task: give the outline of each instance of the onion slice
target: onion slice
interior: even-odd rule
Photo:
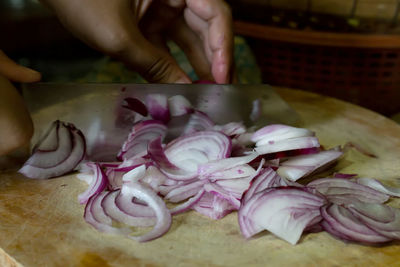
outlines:
[[[387,242],[392,240],[378,233],[370,228],[366,226],[359,220],[347,209],[341,206],[335,204],[331,204],[331,205],[321,208],[321,214],[324,220],[320,223],[324,229],[324,230],[337,237],[344,240],[361,242],[364,243],[378,243]]]
[[[104,172],[98,163],[86,163],[92,170],[93,171],[92,178],[86,191],[85,191],[78,196],[78,200],[80,204],[84,204],[94,195],[101,193],[106,187],[108,183],[108,179]]]
[[[393,187],[382,184],[379,180],[370,178],[359,178],[355,180],[357,183],[374,189],[385,194],[396,197],[400,197],[400,188]]]
[[[170,111],[170,115],[174,117],[179,116],[181,116],[193,112],[193,108],[189,100],[184,97],[185,96],[180,95],[176,95],[169,98],[168,99],[168,106]]]
[[[132,129],[118,154],[118,158],[121,160],[126,160],[139,157],[147,154],[147,147],[149,142],[159,137],[163,140],[166,135],[167,131],[167,127],[162,123],[158,121],[154,120],[147,120],[138,123],[134,125]]]
[[[255,195],[244,205],[239,208],[246,211],[240,212],[240,216],[246,217],[256,225],[266,230],[294,245],[298,242],[303,231],[320,216],[319,208],[326,203],[324,199],[311,193],[305,189],[296,187],[278,187],[265,190]],[[246,232],[247,230],[243,220],[239,220],[239,225],[242,232]]]
[[[357,203],[349,204],[348,208],[352,214],[365,224],[368,227],[382,235],[388,238],[400,240],[400,210],[386,205],[380,204],[362,203]]]
[[[321,178],[313,181],[307,184],[307,187],[315,189],[326,197],[332,202],[338,204],[349,204],[359,201],[369,203],[382,203],[386,202],[389,198],[389,196],[385,194],[371,188],[351,181],[345,178]]]
[[[145,242],[150,241],[159,237],[166,233],[169,229],[171,225],[172,220],[170,211],[167,208],[164,202],[154,191],[147,187],[137,182],[135,183],[130,183],[122,187],[121,192],[122,195],[126,195],[132,198],[137,198],[147,203],[147,205],[153,209],[157,218],[156,224],[153,229],[143,235],[139,236],[133,236],[129,235],[128,237],[140,242]]]
[[[27,163],[18,171],[29,178],[39,179],[43,179],[55,177],[63,175],[72,171],[83,159],[85,155],[86,147],[85,139],[83,135],[80,130],[76,129],[72,124],[67,124],[65,125],[70,132],[71,139],[72,143],[72,148],[67,158],[59,162],[54,166],[46,168],[44,167],[38,167],[32,166]],[[53,152],[49,152],[50,157],[54,156]]]
[[[341,151],[331,150],[323,151],[317,153],[305,155],[302,155],[290,158],[288,160],[281,163],[277,171],[280,176],[291,181],[296,181],[301,178],[308,176],[324,169],[339,159],[343,154]]]
[[[123,107],[136,112],[145,117],[148,115],[148,110],[144,103],[138,99],[136,98],[129,97],[124,99],[125,103],[126,103]]]
[[[145,102],[150,114],[153,119],[163,122],[165,125],[170,119],[170,113],[168,103],[168,99],[166,95],[162,94],[150,94],[146,96]]]

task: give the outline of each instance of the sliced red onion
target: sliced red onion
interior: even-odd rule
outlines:
[[[208,181],[201,180],[199,181],[198,181],[187,184],[182,185],[177,187],[166,194],[165,199],[171,202],[175,203],[179,202],[196,195],[198,192],[202,190],[203,186]]]
[[[245,132],[247,133],[244,133],[234,137],[233,140],[235,140],[235,144],[236,143],[245,147],[254,145],[254,141],[253,143],[252,138],[254,134],[255,133],[249,132]]]
[[[228,157],[231,152],[231,140],[225,135],[219,132],[213,131],[203,131],[179,137],[175,139],[167,145],[164,151],[160,145],[160,141],[156,140],[149,145],[149,153],[152,158],[160,168],[161,171],[170,178],[178,180],[190,180],[197,177],[197,171],[198,165],[214,160],[222,159]]]
[[[168,105],[170,113],[170,115],[174,117],[179,116],[181,116],[193,112],[193,108],[190,102],[184,96],[180,95],[176,95],[169,98],[168,99]]]
[[[155,214],[153,209],[138,199],[136,198],[132,198],[132,196],[128,195],[123,195],[120,193],[116,196],[115,201],[115,205],[119,208],[117,209],[123,210],[123,212],[131,216],[136,217],[148,217],[155,218]]]
[[[125,98],[124,100],[126,103],[123,107],[131,110],[136,112],[145,117],[148,115],[148,110],[146,106],[143,102],[136,98],[128,97],[130,98]]]
[[[59,129],[62,124],[59,120],[57,120],[52,123],[51,124],[50,126],[40,138],[38,142],[34,145],[33,149],[33,153],[37,150],[44,152],[53,151],[57,150],[59,146],[59,135],[58,133]]]
[[[310,137],[315,136],[313,132],[307,129],[302,128],[298,128],[285,125],[277,124],[273,124],[264,127],[258,130],[254,133],[252,137],[252,141],[256,143],[256,146],[268,145],[269,144],[284,140],[303,137]]]
[[[112,220],[109,216],[105,214],[101,206],[101,202],[108,192],[103,192],[90,198],[85,207],[84,217],[85,221],[91,225],[96,229],[101,232],[105,232],[107,233],[120,235],[124,235],[128,233],[128,229],[124,228],[117,228],[112,226]]]
[[[348,208],[353,215],[362,222],[368,227],[382,235],[388,238],[400,240],[400,210],[383,204],[363,203],[359,202],[348,205]]]
[[[157,168],[153,166],[149,166],[146,171],[146,172],[145,176],[141,179],[142,182],[148,185],[157,193],[159,193],[159,187],[163,184],[165,183],[168,178]]]
[[[162,94],[148,94],[145,101],[150,114],[153,119],[160,121],[166,124],[170,119],[170,113],[168,103],[168,99],[166,95]]]
[[[184,212],[189,210],[197,203],[198,203],[203,196],[205,192],[204,189],[201,189],[201,190],[197,192],[197,194],[193,196],[185,202],[174,207],[175,208],[170,209],[171,215],[176,215]]]
[[[236,209],[230,202],[225,199],[220,197],[217,195],[211,193],[205,192],[202,196],[201,198],[192,208],[198,212],[212,219],[217,220],[222,218]]]
[[[283,186],[287,186],[286,182],[271,168],[264,168],[266,169],[261,169],[251,182],[250,187],[244,193],[241,199],[242,205],[246,203],[251,197],[257,193],[269,188]]]
[[[313,188],[325,196],[330,201],[336,204],[350,204],[358,201],[370,203],[382,203],[386,202],[389,198],[386,194],[382,193],[371,188],[342,178],[321,178],[313,181],[307,184],[307,188]]]
[[[71,139],[72,143],[72,148],[67,158],[59,162],[55,165],[47,168],[43,167],[38,167],[32,166],[25,162],[24,166],[18,171],[27,177],[37,179],[43,179],[55,177],[63,175],[72,171],[83,159],[85,155],[86,148],[85,139],[83,135],[80,130],[76,129],[72,124],[67,124],[65,125],[70,132]],[[54,155],[51,151],[50,153],[49,157],[53,157]]]
[[[153,140],[159,137],[162,139],[166,136],[167,131],[167,127],[162,123],[158,121],[154,120],[148,120],[137,123],[132,129],[118,154],[118,158],[124,160],[128,159],[142,156],[146,154],[148,143]]]
[[[130,183],[123,186],[121,190],[121,195],[126,195],[137,198],[147,203],[147,205],[153,209],[157,218],[156,224],[153,229],[146,233],[140,236],[130,236],[128,237],[141,242],[145,242],[150,241],[159,237],[166,233],[169,229],[172,221],[170,212],[167,208],[164,202],[154,191],[147,187],[138,183]]]
[[[90,198],[94,195],[101,193],[106,188],[108,183],[108,179],[99,164],[95,163],[87,163],[87,165],[91,167],[93,172],[92,177],[92,178],[86,191],[78,195],[78,200],[80,204],[84,204],[88,202],[89,198]]]
[[[252,177],[254,176],[256,171],[255,172],[254,168],[247,164],[243,164],[243,165],[236,166],[232,168],[220,171],[217,171],[207,176],[207,179],[211,181],[219,181],[223,182],[223,180],[229,180],[242,179]]]
[[[134,207],[126,207],[125,205],[119,206],[116,205],[116,197],[120,194],[120,190],[115,191],[109,191],[105,196],[101,202],[101,206],[105,214],[115,221],[131,226],[138,227],[146,227],[153,226],[156,222],[155,217],[143,217],[133,216],[128,212],[124,211],[129,210]],[[132,206],[136,205],[131,201],[129,204]]]
[[[294,187],[279,187],[265,190],[254,196],[244,205],[239,209],[246,209],[247,213],[240,215],[246,217],[256,225],[265,229],[294,245],[297,243],[301,235],[306,227],[315,222],[315,218],[320,216],[319,210],[325,203],[325,199],[313,194],[302,188]],[[246,225],[241,224],[242,220],[239,220],[239,224],[242,231],[246,232]]]
[[[243,124],[243,122],[231,122],[224,125],[214,125],[213,129],[217,131],[221,131],[222,132],[228,136],[234,136],[243,134],[246,132],[246,128]]]
[[[224,199],[229,202],[233,206],[235,210],[239,209],[240,205],[240,201],[239,199],[241,196],[241,194],[236,194],[233,192],[227,190],[223,187],[217,184],[213,183],[208,183],[204,185],[204,190],[209,193],[215,194],[216,195],[220,198]],[[247,187],[243,190],[244,191]]]
[[[230,193],[237,199],[240,200],[243,194],[249,187],[250,183],[253,178],[253,174],[246,177],[240,178],[228,179],[224,179],[218,180],[214,183],[220,186]],[[255,173],[255,172],[256,171],[252,172]]]
[[[358,178],[356,181],[357,183],[374,189],[387,195],[396,197],[400,197],[400,188],[393,187],[382,184],[379,180],[370,178]]]
[[[185,127],[183,131],[183,135],[191,134],[200,131],[204,131],[212,129],[214,126],[214,122],[210,119],[208,115],[200,111],[195,111],[195,112],[191,114],[188,122]]]
[[[48,168],[53,167],[57,165],[61,162],[65,160],[71,153],[73,147],[71,133],[70,129],[65,124],[61,123],[57,128],[57,132],[56,133],[58,142],[56,150],[50,151],[42,151],[39,146],[29,159],[27,160],[26,164],[32,166],[42,168]],[[52,136],[48,134],[48,138],[52,138]]]
[[[353,215],[350,211],[345,208],[335,204],[331,204],[331,205],[321,208],[321,214],[324,220],[320,223],[324,229],[324,230],[337,237],[344,240],[360,242],[365,243],[378,243],[387,242],[392,240],[388,238],[383,236],[365,225]]]
[[[135,183],[139,181],[146,176],[146,167],[145,165],[141,165],[137,167],[124,174],[122,177],[122,182],[125,183]]]
[[[322,170],[336,161],[344,154],[340,151],[330,150],[322,151],[318,153],[311,154],[298,156],[290,158],[286,161],[282,162],[280,167],[278,168],[277,173],[282,177],[291,181],[296,181],[299,179],[315,173]]]
[[[214,173],[226,170],[230,170],[236,167],[241,167],[245,164],[253,170],[255,170],[246,164],[250,162],[260,156],[256,153],[252,153],[246,156],[238,157],[233,157],[216,160],[205,163],[198,166],[198,173],[200,178],[207,178],[213,175]],[[225,176],[221,174],[219,179],[227,178],[225,179],[234,178],[227,175]],[[238,168],[238,174],[242,174],[246,172],[244,171],[240,172]],[[248,176],[247,174],[240,176],[241,177]]]
[[[320,147],[319,140],[315,137],[297,137],[299,138],[286,139],[288,140],[271,141],[270,143],[261,145],[255,147],[255,151],[261,155],[279,152],[284,151],[300,150],[303,149],[316,148]]]

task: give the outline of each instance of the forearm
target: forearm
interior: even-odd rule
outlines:
[[[27,144],[31,139],[33,132],[33,126],[31,118],[22,98],[15,88],[4,76],[0,75],[0,155],[4,155],[14,150]]]

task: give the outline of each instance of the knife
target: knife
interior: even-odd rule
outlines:
[[[195,108],[208,114],[215,123],[222,124],[234,121],[241,121],[248,127],[258,128],[271,123],[279,123],[291,125],[296,125],[299,121],[299,115],[268,85],[228,85],[206,84],[98,84],[94,83],[88,84],[64,83],[38,83],[34,84],[25,84],[22,89],[22,93],[32,117],[35,131],[32,140],[32,144],[36,143],[43,133],[55,119],[73,123],[86,137],[89,147],[93,147],[93,143],[101,143],[108,148],[111,154],[116,153],[132,127],[134,112],[123,108],[124,99],[131,97],[144,101],[147,94],[164,94],[168,97],[176,95],[183,95],[192,103]]]

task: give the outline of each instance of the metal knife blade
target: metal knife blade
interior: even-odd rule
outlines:
[[[298,114],[284,101],[276,94],[272,87],[265,85],[228,85],[206,84],[79,84],[38,83],[23,85],[23,96],[31,113],[35,129],[31,143],[35,143],[51,122],[57,119],[73,123],[84,133],[88,140],[90,146],[90,142],[98,142],[100,138],[104,144],[114,143],[115,147],[109,148],[112,150],[121,145],[132,125],[130,122],[133,112],[122,108],[125,98],[132,97],[144,100],[146,95],[157,93],[169,96],[182,95],[191,101],[194,107],[208,114],[216,123],[221,124],[236,121],[243,121],[247,127],[253,126],[259,127],[272,123],[281,123],[295,126],[299,120]],[[97,141],[90,140],[95,135]]]

